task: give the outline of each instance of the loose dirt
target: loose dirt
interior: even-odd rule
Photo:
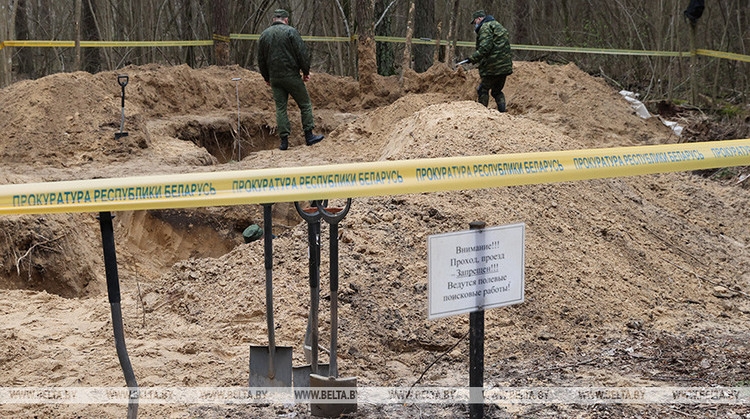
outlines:
[[[495,387],[532,386],[748,386],[750,382],[750,227],[750,191],[746,183],[718,182],[690,173],[665,174],[542,185],[356,199],[340,227],[339,367],[341,376],[358,377],[360,386],[466,386],[468,382],[468,315],[427,321],[427,236],[468,229],[469,222],[482,219],[488,226],[526,223],[525,303],[486,312],[485,385]],[[655,117],[644,121],[612,87],[571,65],[518,62],[505,90],[510,112],[502,114],[474,102],[477,71],[436,66],[425,73],[375,79],[365,93],[353,79],[314,73],[309,84],[318,131],[327,134],[322,144],[305,147],[296,106],[289,107],[293,128],[289,151],[279,151],[271,93],[259,74],[239,67],[193,69],[152,65],[127,68],[125,131],[130,135],[115,142],[120,125],[120,90],[115,72],[55,74],[38,80],[18,82],[0,91],[0,180],[3,184],[459,156],[674,143],[681,140]],[[249,345],[266,345],[263,242],[243,243],[241,232],[250,224],[263,222],[260,205],[195,209],[121,212],[114,218],[127,346],[138,382],[143,387],[247,386]],[[0,387],[125,387],[114,349],[97,214],[0,216]],[[294,364],[304,364],[302,345],[308,312],[307,227],[289,202],[274,205],[276,344],[294,347]],[[506,405],[487,405],[486,417],[750,417],[750,407],[734,405]],[[307,406],[142,404],[139,418],[307,417]],[[0,404],[0,414],[7,417],[124,417],[125,405]],[[467,417],[465,405],[361,405],[355,417]],[[329,339],[328,230],[323,227],[321,341]],[[237,85],[241,140],[237,142]]]

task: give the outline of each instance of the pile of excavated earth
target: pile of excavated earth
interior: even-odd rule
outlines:
[[[485,387],[745,387],[750,385],[750,191],[744,183],[719,182],[686,172],[548,184],[355,199],[339,227],[339,310],[338,361],[340,377],[356,377],[361,387],[463,387],[468,385],[468,315],[427,320],[427,237],[468,228],[471,221],[483,221],[489,226],[525,223],[525,302],[485,312]],[[378,79],[365,93],[354,79],[314,73],[308,83],[318,131],[327,136],[320,144],[305,147],[296,106],[289,107],[293,128],[289,150],[279,151],[271,92],[258,73],[238,67],[141,66],[96,74],[75,72],[18,82],[0,90],[0,183],[16,184],[147,175],[207,172],[676,143],[682,140],[656,117],[643,120],[613,87],[570,64],[562,66],[518,61],[505,89],[508,113],[485,108],[474,101],[477,70],[436,66],[425,73]],[[115,212],[114,223],[126,342],[138,384],[143,387],[242,387],[248,384],[250,345],[267,345],[263,240],[245,243],[241,234],[248,225],[262,224],[262,205]],[[0,216],[0,387],[126,387],[115,350],[97,213]],[[293,347],[293,365],[305,364],[303,348],[309,301],[307,226],[290,202],[273,205],[275,326],[276,345]],[[750,418],[750,407],[736,404],[492,404],[486,405],[486,417],[723,417]],[[141,404],[139,418],[308,417],[308,405],[221,404]],[[0,415],[7,417],[124,417],[125,404],[0,404]],[[361,404],[353,417],[465,417],[465,404],[412,404]],[[322,228],[320,339],[324,347],[330,337],[328,228]],[[121,127],[119,74],[128,74],[123,138],[113,139]]]

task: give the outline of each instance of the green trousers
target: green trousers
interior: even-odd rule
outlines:
[[[505,96],[502,90],[503,90],[506,80],[507,75],[497,75],[493,76],[485,76],[481,78],[481,82],[477,89],[478,97],[478,102],[488,107],[490,92],[496,102],[497,107],[500,112],[506,112],[506,105]]]
[[[314,122],[312,106],[310,98],[304,82],[300,76],[297,77],[273,78],[270,81],[276,108],[276,119],[278,130],[280,137],[289,136],[291,129],[287,111],[288,99],[290,94],[300,109],[303,131],[311,131],[314,127]]]

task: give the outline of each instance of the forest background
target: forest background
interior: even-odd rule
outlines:
[[[73,0],[49,2],[34,0],[0,0],[0,40],[153,41],[208,41],[198,46],[108,47],[104,48],[36,47],[7,47],[0,50],[0,88],[20,79],[34,79],[58,72],[84,70],[93,73],[149,63],[187,64],[194,68],[217,64],[237,64],[255,70],[256,42],[248,35],[258,34],[269,25],[273,9],[284,8],[292,11],[292,23],[303,36],[321,37],[309,43],[314,71],[357,78],[363,70],[356,65],[363,43],[374,36],[413,39],[415,44],[394,41],[374,43],[379,75],[387,76],[400,74],[406,65],[421,73],[440,60],[452,65],[472,52],[474,47],[455,45],[456,41],[474,42],[475,36],[470,21],[473,10],[484,9],[509,29],[515,60],[560,63],[572,62],[590,74],[606,78],[612,86],[640,93],[643,101],[675,101],[701,106],[716,105],[730,113],[741,112],[750,102],[750,62],[702,56],[691,56],[690,51],[703,49],[748,55],[750,47],[750,0],[711,0],[695,26],[683,15],[690,0],[626,0],[604,1],[582,0],[491,0],[465,1],[451,0],[215,0]],[[626,50],[684,52],[681,56],[672,56],[540,51],[520,46],[553,46]],[[356,39],[360,41],[334,42],[333,37]],[[245,38],[229,40],[229,34],[242,34]]]

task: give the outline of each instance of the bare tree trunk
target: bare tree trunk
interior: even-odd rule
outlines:
[[[1,0],[0,5],[0,22],[7,22],[7,24],[0,26],[0,39],[7,40],[13,39],[15,28],[15,13],[17,9],[13,5],[13,1],[7,0]],[[0,49],[0,87],[5,87],[12,83],[12,51],[8,48]]]
[[[375,51],[374,30],[374,0],[357,0],[356,7],[356,16],[358,31],[358,71],[360,90],[363,94],[372,92],[374,88],[374,80],[377,73],[377,63]]]
[[[83,39],[90,41],[101,40],[96,22],[96,2],[89,0],[85,0],[86,4],[82,10],[83,15],[82,20]],[[93,74],[102,70],[102,51],[98,48],[87,48],[83,50],[83,69]]]
[[[215,60],[215,64],[219,66],[225,66],[230,64],[229,57],[229,33],[227,0],[214,0],[213,4],[214,22],[214,38]]]
[[[513,31],[512,38],[516,44],[531,44],[529,34],[529,26],[523,23],[524,21],[528,21],[529,11],[529,2],[526,0],[516,0],[514,4],[513,15]],[[565,6],[566,1],[561,1],[561,7]]]
[[[452,11],[450,19],[449,28],[447,39],[450,42],[446,51],[446,55],[445,62],[453,68],[453,64],[455,53],[455,49],[457,41],[457,32],[456,28],[458,20],[459,0],[454,0]]]
[[[82,4],[82,0],[75,0],[75,17],[74,21],[75,31],[75,52],[74,71],[81,71],[81,48],[80,44],[81,40],[81,30]]]
[[[411,55],[412,43],[413,26],[415,6],[414,0],[410,2],[408,17],[407,22],[406,35],[404,57],[402,66],[401,77],[401,81],[403,80],[403,76],[406,70],[411,69],[412,53]]]
[[[341,76],[345,74],[344,63],[344,54],[343,47],[341,42],[336,42],[337,52],[337,56],[338,72]],[[340,27],[337,23],[334,23],[335,36],[340,38],[341,34]],[[333,16],[336,16],[338,11],[335,3],[331,3],[333,10]]]
[[[439,62],[440,58],[441,47],[442,29],[442,21],[439,21],[437,24],[436,36],[435,41],[435,48],[433,54],[433,58],[432,62],[435,63]]]
[[[690,23],[690,50],[691,54],[690,63],[690,76],[691,104],[697,105],[697,57],[695,53],[696,47],[696,23]]]
[[[31,7],[28,0],[20,0],[16,3],[15,22],[15,39],[20,40],[26,40],[31,39],[29,24],[29,14]],[[32,48],[21,48],[14,54],[16,61],[17,75],[21,77],[35,78],[36,74]]]
[[[394,44],[390,42],[380,42],[376,44],[376,51],[378,70],[378,74],[385,76],[390,76],[395,74],[395,51]],[[391,17],[387,14],[385,0],[377,0],[375,4],[375,14],[374,18],[381,19],[379,24],[375,29],[375,36],[392,36],[391,21]],[[382,20],[380,17],[382,14]]]
[[[435,38],[435,2],[431,0],[416,0],[415,8],[416,14],[414,18],[414,34],[415,38],[431,39]],[[433,55],[432,52],[433,45],[418,44],[414,46],[414,70],[418,72],[423,72],[431,67]]]
[[[336,0],[335,2],[337,9],[335,8],[341,16],[346,31],[346,35],[349,39],[347,53],[348,57],[346,71],[345,75],[350,75],[356,78],[357,69],[356,58],[357,48],[358,48],[351,29],[350,28],[349,22],[352,21],[351,16],[351,3],[345,2],[343,6],[340,1]]]
[[[193,0],[187,0],[187,4],[183,5],[182,12],[183,16],[180,27],[181,40],[188,40],[194,38],[193,23],[194,8],[195,6]],[[187,46],[185,51],[184,62],[192,68],[196,67],[195,47],[191,46]],[[227,30],[227,37],[229,31]],[[227,49],[227,56],[228,54],[228,47]],[[227,23],[227,27],[228,29],[228,21]]]
[[[143,41],[148,40],[148,34],[145,23],[146,17],[144,3],[147,0],[132,0],[132,7],[127,8],[128,20],[128,28],[130,28],[131,34],[130,40]],[[135,58],[134,62],[139,65],[143,65],[150,61],[152,48],[134,48],[132,53]]]

